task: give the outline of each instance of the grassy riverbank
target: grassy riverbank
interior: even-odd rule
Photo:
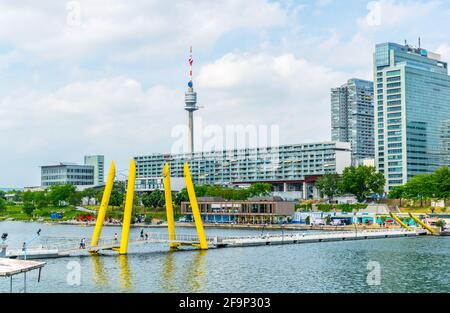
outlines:
[[[31,221],[53,221],[51,217],[52,213],[62,213],[62,220],[72,220],[78,216],[83,212],[77,211],[75,207],[71,206],[61,207],[47,207],[36,209],[30,214],[25,213],[23,205],[18,204],[14,205],[7,205],[5,210],[0,211],[0,220]]]

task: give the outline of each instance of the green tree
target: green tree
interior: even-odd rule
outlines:
[[[402,204],[402,198],[403,200],[406,196],[406,188],[403,186],[394,186],[389,193],[388,198],[391,199],[396,199],[400,200],[400,207]]]
[[[151,208],[152,206],[151,200],[150,197],[151,193],[149,192],[144,192],[141,197],[142,202],[143,206],[147,208]]]
[[[174,200],[175,204],[180,205],[182,201],[183,202],[189,201],[188,194],[186,188],[183,188],[183,189],[175,194]]]
[[[30,191],[27,191],[23,193],[22,200],[25,203],[30,203],[34,202],[34,193]]]
[[[328,201],[331,202],[334,197],[339,194],[340,188],[340,176],[337,174],[332,173],[328,173],[320,177],[316,182],[316,186],[319,191],[324,195],[328,197]]]
[[[371,193],[375,193],[379,194],[383,193],[385,183],[385,179],[383,173],[377,173],[374,167],[362,166],[356,167],[352,166],[344,169],[342,177],[341,190],[344,193],[348,193],[353,195],[357,198],[358,202],[364,202]]]
[[[0,212],[2,212],[6,211],[7,207],[6,202],[3,198],[0,197]]]
[[[55,185],[50,187],[48,195],[49,201],[55,206],[62,206],[68,203],[71,198],[72,200],[72,198],[76,192],[76,187],[70,184],[65,184],[67,185]],[[24,202],[26,202],[25,200],[24,198]]]
[[[41,209],[46,207],[49,203],[47,195],[45,191],[39,191],[33,193],[33,202],[38,209]]]
[[[436,198],[446,200],[450,198],[450,172],[449,168],[446,166],[439,169],[433,174],[431,180],[433,185],[433,189]]]
[[[29,216],[31,216],[33,212],[36,208],[34,204],[31,202],[24,202],[23,208],[23,212]]]
[[[83,197],[81,192],[74,192],[76,193],[71,193],[68,198],[67,201],[70,205],[76,206],[80,205],[82,201],[82,197]]]
[[[126,185],[125,181],[118,181],[114,183],[110,198],[110,205],[119,207],[123,206],[125,199],[126,189]]]
[[[159,191],[158,189],[153,191],[147,196],[146,197],[146,204],[144,204],[145,206],[149,208],[151,207],[155,209],[162,207],[165,205],[164,197],[164,193],[160,190]]]
[[[250,197],[259,196],[267,196],[272,190],[272,185],[267,183],[254,183],[256,184],[252,184],[248,189],[249,195]]]
[[[410,179],[404,186],[405,190],[405,194],[407,199],[420,200],[421,207],[423,207],[423,202],[424,200],[432,198],[435,192],[434,189],[433,178],[431,174],[419,174]]]

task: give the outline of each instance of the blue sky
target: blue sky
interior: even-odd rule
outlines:
[[[0,143],[0,187],[17,187],[39,185],[39,165],[65,161],[82,162],[84,154],[105,154],[107,160],[115,159],[121,169],[125,169],[131,156],[149,153],[170,151],[175,139],[171,135],[173,127],[186,124],[183,99],[188,73],[187,62],[189,45],[194,47],[194,81],[202,109],[195,114],[205,125],[279,125],[281,143],[295,143],[330,140],[329,89],[342,84],[351,77],[371,79],[373,47],[376,43],[388,41],[416,43],[420,35],[423,47],[441,53],[446,61],[450,61],[450,5],[448,1],[392,0],[369,1],[353,0],[268,1],[264,0],[180,1],[172,2],[149,0],[30,1],[13,1],[0,1]]]

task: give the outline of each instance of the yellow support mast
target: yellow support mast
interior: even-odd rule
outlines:
[[[428,225],[423,222],[417,217],[413,214],[409,212],[409,216],[417,223],[427,230],[432,234],[434,234],[436,233],[435,230],[434,230]]]
[[[171,187],[170,184],[170,173],[169,164],[165,163],[163,171],[163,180],[165,197],[166,209],[168,228],[168,232],[170,243],[170,250],[177,249],[178,244],[175,242],[176,238],[175,228],[174,215]]]
[[[97,216],[96,223],[91,241],[91,246],[97,246],[99,239],[101,235],[102,228],[106,214],[109,203],[109,201],[112,190],[115,177],[115,164],[112,160],[110,167],[101,203]]]
[[[134,160],[131,160],[127,185],[126,199],[123,220],[122,232],[119,253],[121,255],[127,254],[127,252],[131,222],[131,218],[133,205],[134,194],[136,174],[136,165]]]
[[[401,226],[409,231],[412,231],[412,229],[401,221],[400,218],[399,218],[391,212],[389,212],[390,216]]]
[[[187,190],[193,215],[198,235],[200,243],[199,247],[202,250],[207,250],[208,247],[202,221],[195,193],[194,187],[191,176],[188,163],[186,162],[184,165],[184,173],[186,185]]]

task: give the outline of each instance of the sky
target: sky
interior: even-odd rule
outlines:
[[[0,187],[36,186],[40,184],[40,166],[62,162],[83,163],[83,155],[104,154],[107,163],[114,159],[120,172],[125,173],[132,156],[171,151],[177,139],[174,129],[187,124],[187,113],[184,109],[184,93],[187,88],[189,47],[193,45],[194,83],[201,109],[195,113],[197,149],[202,149],[205,127],[214,126],[224,129],[228,125],[278,126],[280,144],[330,141],[330,88],[342,85],[350,78],[372,79],[372,55],[375,44],[383,42],[411,43],[416,44],[420,35],[423,48],[440,53],[445,61],[450,61],[450,2],[445,0],[383,0],[377,1],[355,0],[220,0],[179,0],[170,2],[159,0],[85,0],[75,1],[47,0],[0,0]]]

